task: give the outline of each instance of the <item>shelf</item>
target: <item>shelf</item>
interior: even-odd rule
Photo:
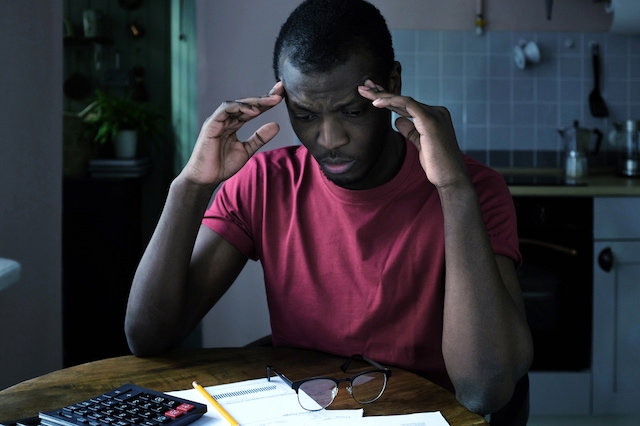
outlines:
[[[96,44],[105,45],[113,44],[113,39],[106,37],[95,37],[89,38],[73,36],[64,36],[64,46],[71,47],[78,47],[92,45]]]

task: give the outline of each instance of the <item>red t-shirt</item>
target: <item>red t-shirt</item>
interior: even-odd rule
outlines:
[[[444,284],[444,243],[442,210],[437,190],[427,179],[418,159],[416,148],[407,141],[406,158],[400,171],[392,180],[381,186],[370,190],[348,190],[337,186],[325,177],[316,161],[303,146],[286,147],[257,154],[235,175],[222,186],[203,222],[250,258],[260,260],[263,267],[274,345],[300,347],[348,356],[358,353],[385,364],[397,366],[420,374],[453,391],[445,368],[442,351]],[[466,163],[477,191],[493,250],[520,263],[513,201],[503,178],[495,171],[465,156]]]

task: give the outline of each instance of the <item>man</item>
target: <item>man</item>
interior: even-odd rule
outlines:
[[[532,358],[532,346],[515,269],[520,260],[512,199],[501,176],[460,153],[448,111],[401,96],[401,66],[394,59],[391,37],[379,10],[362,0],[307,0],[296,9],[282,27],[274,50],[274,69],[277,82],[268,95],[223,103],[204,123],[190,160],[171,186],[163,213],[135,276],[127,311],[126,330],[131,350],[139,356],[165,352],[188,334],[233,282],[249,258],[261,260],[264,271],[274,345],[304,347],[349,356],[357,352],[377,361],[412,370],[455,392],[458,399],[473,412],[494,413],[511,399],[515,384],[526,374]],[[244,143],[235,134],[247,122],[285,100],[292,127],[302,144],[253,155],[279,132],[277,123],[264,124]],[[206,209],[213,193],[223,183],[210,208]],[[401,115],[392,129],[391,111]]]

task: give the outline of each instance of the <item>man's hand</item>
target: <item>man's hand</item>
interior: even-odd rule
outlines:
[[[368,79],[364,85],[358,88],[360,94],[364,97],[373,101],[373,105],[379,108],[386,108],[400,115],[395,124],[400,133],[414,144],[418,150],[420,161],[429,181],[439,189],[445,188],[449,186],[468,182],[468,177],[466,169],[457,141],[449,112],[445,107],[422,104],[410,97],[402,96],[387,92],[380,86]]]
[[[203,185],[212,185],[216,186],[236,173],[249,159],[254,153],[273,138],[279,132],[279,125],[273,122],[265,124],[252,134],[247,141],[240,141],[237,136],[237,132],[244,124],[280,103],[283,99],[284,89],[282,83],[278,82],[267,95],[225,102],[204,122],[190,158],[182,173],[183,177],[192,182]]]

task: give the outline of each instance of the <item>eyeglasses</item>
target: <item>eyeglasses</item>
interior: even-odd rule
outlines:
[[[271,365],[267,366],[267,381],[271,380],[272,372],[282,379],[286,384],[296,391],[301,407],[309,411],[316,411],[328,407],[334,400],[338,392],[338,384],[348,381],[347,391],[356,401],[362,404],[372,403],[380,398],[386,387],[388,379],[391,375],[391,370],[371,360],[360,355],[353,355],[340,367],[345,374],[353,359],[359,359],[367,362],[376,368],[358,373],[352,377],[339,379],[327,377],[314,377],[293,382],[284,375],[280,373]]]

